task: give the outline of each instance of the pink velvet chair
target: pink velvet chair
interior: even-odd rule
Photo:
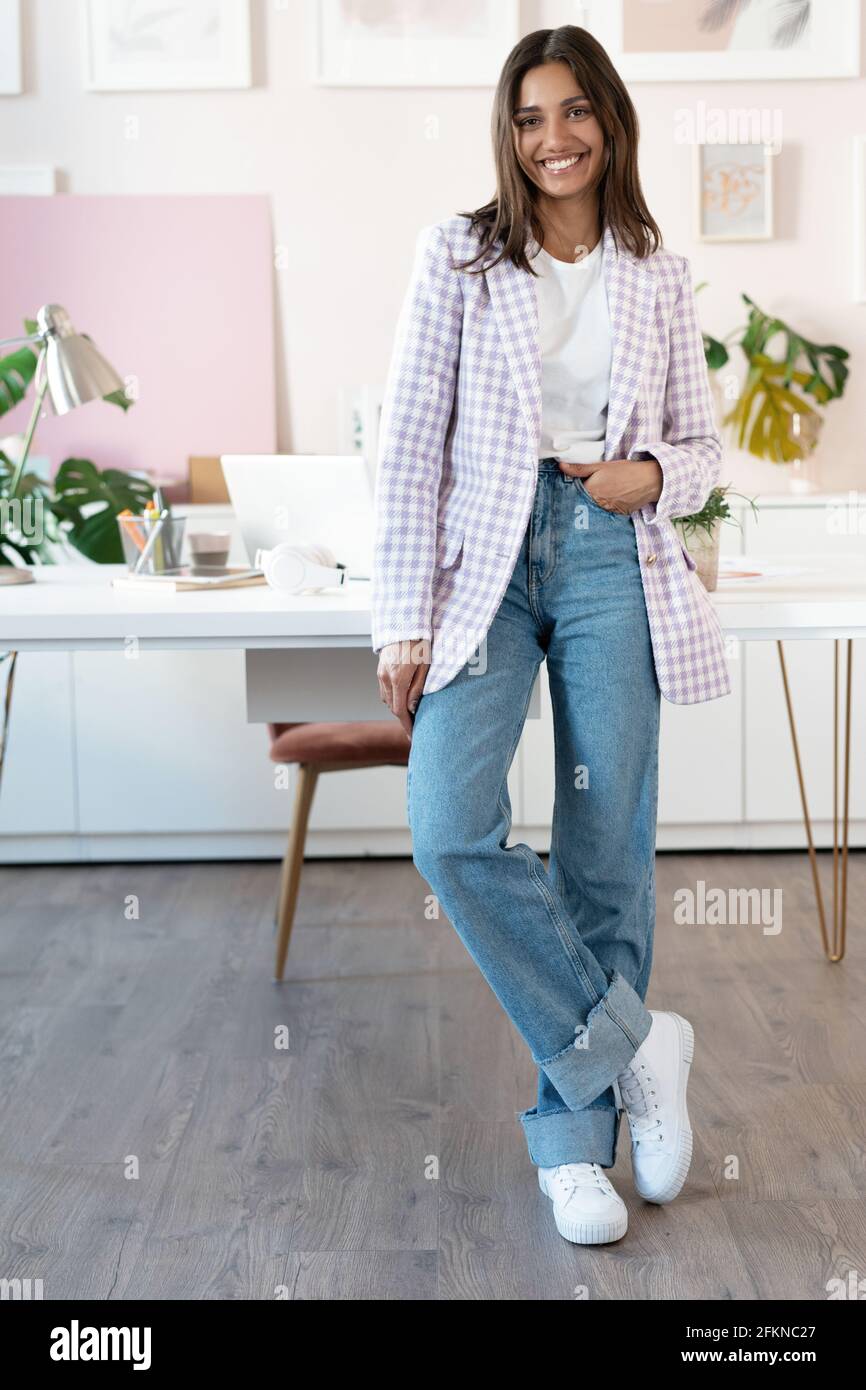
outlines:
[[[308,823],[317,780],[320,773],[389,765],[404,766],[408,764],[410,740],[395,718],[388,721],[370,721],[327,723],[312,722],[269,724],[270,758],[277,764],[298,764],[294,813],[282,870],[277,920],[276,981],[283,980],[298,895]]]

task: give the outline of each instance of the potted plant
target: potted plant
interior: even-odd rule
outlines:
[[[707,364],[711,371],[717,371],[731,360],[725,343],[740,333],[739,346],[746,359],[746,375],[734,404],[723,418],[722,425],[731,427],[737,446],[757,457],[797,469],[815,448],[825,419],[809,398],[820,406],[843,395],[848,374],[848,351],[835,344],[815,344],[779,318],[765,313],[745,292],[740,296],[749,309],[747,324],[732,331],[723,342],[703,334]],[[778,335],[782,335],[782,356],[770,355],[769,343]],[[707,283],[702,281],[696,292]]]
[[[717,588],[720,536],[720,525],[726,522],[742,525],[732,514],[727,498],[740,495],[748,502],[757,517],[757,508],[753,500],[735,491],[730,484],[713,488],[704,506],[699,512],[683,517],[674,518],[674,525],[679,529],[683,543],[695,562],[698,575],[707,590],[712,592]]]
[[[821,405],[843,395],[848,374],[848,352],[837,345],[821,345],[811,342],[777,317],[766,315],[747,294],[740,296],[749,309],[748,322],[721,341],[704,332],[703,341],[708,370],[716,372],[731,360],[726,344],[736,334],[747,363],[745,381],[731,409],[723,416],[722,425],[732,428],[737,445],[758,457],[779,464],[799,466],[816,447],[824,416],[809,403],[808,396]],[[725,498],[735,494],[729,486],[714,488],[700,512],[675,520],[704,585],[712,592],[717,586],[720,524],[733,519]],[[778,333],[784,336],[783,356],[772,358],[767,346]],[[753,499],[747,498],[755,514],[757,509]],[[696,287],[696,293],[706,286],[706,280]],[[808,363],[808,370],[797,363]]]

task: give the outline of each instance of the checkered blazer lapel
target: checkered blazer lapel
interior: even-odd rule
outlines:
[[[639,259],[624,249],[617,250],[612,231],[607,226],[604,233],[603,270],[607,289],[613,342],[608,413],[605,441],[605,458],[617,458],[624,431],[634,408],[646,353],[647,334],[653,321],[656,295],[656,281],[647,261]]]
[[[534,277],[515,266],[509,257],[505,257],[484,272],[504,354],[508,361],[515,388],[531,439],[540,438],[542,398],[538,311]],[[527,255],[534,245],[531,236],[526,243]]]
[[[615,458],[637,396],[648,330],[653,320],[657,285],[648,264],[617,245],[609,225],[603,231],[602,268],[608,299],[612,340],[610,388],[604,458]],[[517,268],[507,257],[485,271],[492,306],[520,405],[531,439],[540,438],[542,405],[541,362],[536,286],[534,278]],[[535,248],[531,235],[526,242],[527,255]]]

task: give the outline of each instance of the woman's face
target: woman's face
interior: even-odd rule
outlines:
[[[544,193],[555,198],[573,196],[595,185],[602,168],[604,152],[604,135],[588,101],[567,64],[558,61],[532,68],[523,77],[513,118],[515,145],[520,164],[530,179]]]

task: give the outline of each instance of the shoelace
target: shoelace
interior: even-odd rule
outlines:
[[[625,1076],[619,1078],[620,1094],[624,1103],[634,1146],[652,1139],[663,1143],[662,1120],[653,1113],[660,1107],[652,1098],[656,1095],[656,1079],[642,1062],[637,1070],[633,1066]]]
[[[612,1192],[611,1185],[598,1164],[579,1163],[559,1165],[553,1177],[553,1181],[567,1201],[579,1188],[598,1188],[606,1193]]]

